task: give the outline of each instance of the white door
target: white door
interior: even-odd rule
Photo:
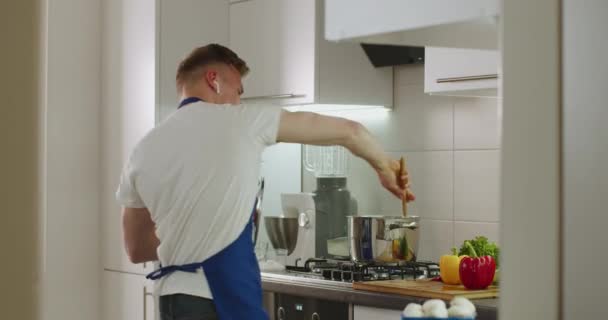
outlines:
[[[230,4],[230,47],[249,65],[251,72],[243,81],[244,85],[244,91],[243,98],[247,98],[285,104],[309,103],[314,100],[315,72],[315,1],[287,0],[252,0]]]

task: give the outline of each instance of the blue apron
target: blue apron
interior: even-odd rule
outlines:
[[[211,291],[218,316],[220,320],[242,319],[265,320],[269,317],[263,309],[261,278],[259,266],[254,252],[253,235],[253,212],[252,218],[238,238],[226,248],[213,256],[202,262],[180,265],[175,265],[163,267],[149,274],[146,278],[155,280],[177,271],[195,273],[202,268]],[[197,98],[187,98],[180,103],[179,108],[201,100]],[[254,210],[258,202],[254,204]]]

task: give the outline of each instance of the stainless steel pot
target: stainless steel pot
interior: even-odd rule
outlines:
[[[417,256],[419,239],[419,217],[415,216],[401,217],[403,216],[347,216],[348,228],[348,243],[351,260],[355,262],[384,262],[415,261]]]

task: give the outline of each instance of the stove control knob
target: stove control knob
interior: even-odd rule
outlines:
[[[319,320],[321,319],[318,313],[316,313],[316,312],[312,314],[311,320]]]
[[[309,222],[310,220],[307,213],[303,212],[302,211],[299,215],[298,220],[299,226],[303,228],[309,228]]]
[[[278,320],[284,320],[286,319],[285,310],[283,307],[279,307],[277,310],[277,312]]]

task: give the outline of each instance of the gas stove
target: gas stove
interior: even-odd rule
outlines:
[[[306,261],[303,266],[298,266],[296,261],[296,266],[286,266],[286,272],[295,276],[317,279],[345,282],[350,282],[399,279],[410,280],[433,278],[439,275],[439,267],[437,263],[425,261],[411,262],[369,263],[359,263],[348,260],[319,259],[314,258]]]

